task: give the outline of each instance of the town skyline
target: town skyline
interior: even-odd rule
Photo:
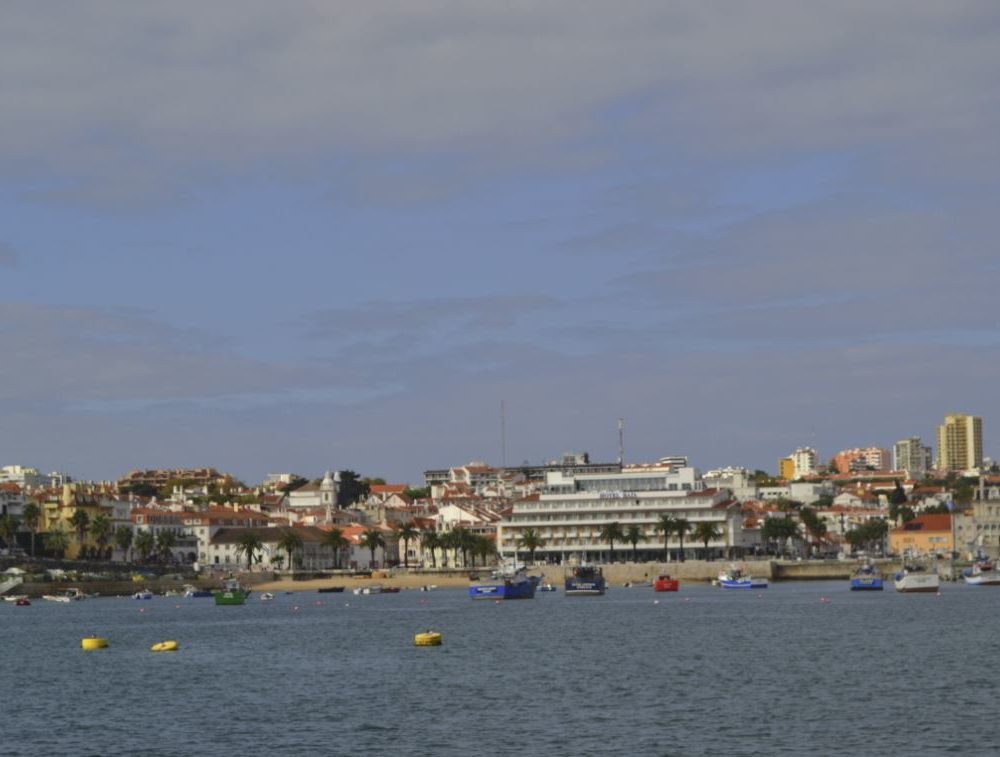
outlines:
[[[227,6],[33,3],[10,8],[0,31],[0,85],[7,111],[0,141],[0,460],[109,478],[133,468],[214,466],[253,479],[277,471],[319,472],[333,466],[409,481],[429,467],[473,459],[540,462],[577,449],[603,460],[618,458],[617,420],[624,417],[626,461],[684,453],[701,468],[732,464],[768,470],[797,446],[812,446],[826,459],[837,449],[919,436],[930,444],[942,414],[967,411],[990,419],[1000,381],[996,318],[1000,106],[988,96],[1000,74],[1000,9],[988,3],[901,2],[807,7],[785,0],[722,8],[629,0],[621,4],[531,3],[461,6],[433,0],[401,6],[250,2],[238,16]]]

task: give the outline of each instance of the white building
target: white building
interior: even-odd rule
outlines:
[[[923,445],[920,437],[913,437],[896,442],[893,448],[893,471],[905,470],[911,479],[923,479],[932,466],[932,452],[931,448]]]
[[[816,451],[809,447],[797,448],[790,456],[794,467],[794,478],[800,478],[804,476],[812,475],[816,473],[817,463],[817,458]]]

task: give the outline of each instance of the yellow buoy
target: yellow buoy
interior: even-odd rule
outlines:
[[[167,640],[155,644],[150,647],[152,652],[156,652],[177,651],[179,647],[178,642],[174,640]]]
[[[107,639],[96,637],[86,637],[81,640],[81,648],[84,650],[89,651],[106,648],[108,647]]]
[[[438,632],[426,631],[428,632],[415,634],[414,643],[417,646],[440,646],[442,643],[442,635]]]

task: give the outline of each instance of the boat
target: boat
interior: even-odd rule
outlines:
[[[603,595],[606,590],[606,580],[600,567],[589,565],[581,565],[573,568],[571,574],[565,577],[565,596],[589,596]]]
[[[156,652],[164,652],[177,651],[179,647],[177,640],[166,640],[152,645],[149,651]]]
[[[224,581],[223,588],[213,594],[216,605],[243,605],[250,593],[250,589],[242,586],[236,578],[229,578]]]
[[[209,590],[198,589],[192,585],[188,584],[183,588],[185,589],[182,596],[186,598],[209,598],[213,597],[213,592]]]
[[[26,596],[22,596],[17,598],[15,602],[15,606],[30,606],[31,604],[30,600]]]
[[[356,595],[366,595],[383,593],[383,587],[379,584],[369,586],[353,588],[353,593]]]
[[[679,580],[673,579],[668,575],[664,574],[657,577],[653,583],[653,588],[655,592],[675,592],[679,590]]]
[[[537,588],[537,591],[542,592],[555,592],[558,590],[556,586],[550,583],[546,582],[547,583],[540,583]]]
[[[740,567],[734,565],[727,570],[720,571],[717,581],[718,585],[725,589],[766,589],[768,586],[768,579],[761,577],[754,577],[745,575]]]
[[[991,563],[987,561],[982,561],[974,564],[971,569],[963,572],[963,579],[967,585],[982,586],[1000,586],[1000,572],[996,571]]]
[[[80,589],[74,587],[65,590],[62,594],[44,595],[41,597],[45,600],[64,603],[68,603],[85,599],[87,595],[83,593]]]
[[[509,569],[502,569],[493,573],[489,580],[476,583],[468,588],[469,597],[473,599],[491,599],[498,600],[533,599],[538,583],[537,577],[528,576],[523,570]]]
[[[904,564],[903,568],[895,574],[894,586],[896,591],[908,593],[935,593],[939,591],[940,585],[940,579],[934,567],[929,569],[916,566],[909,566]]]
[[[400,593],[400,587],[382,587],[381,593],[389,593],[391,594]]]
[[[269,601],[274,600],[275,596],[272,592],[264,592],[260,594],[260,601]]]
[[[883,590],[883,580],[878,570],[875,566],[866,563],[860,566],[855,570],[850,579],[850,591],[879,591]]]
[[[317,589],[318,593],[340,593],[344,592],[345,586],[331,586]]]
[[[3,601],[14,603],[18,602],[21,599],[27,599],[27,595],[7,595],[3,597]]]
[[[143,589],[143,590],[136,592],[131,597],[136,600],[151,600],[153,597],[153,593],[147,589]]]
[[[437,585],[432,584],[430,585],[425,585],[420,587],[420,591],[424,592],[433,590],[437,589]]]

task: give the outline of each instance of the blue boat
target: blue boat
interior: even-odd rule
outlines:
[[[572,572],[565,580],[565,596],[604,595],[606,588],[606,580],[600,567],[587,565],[582,565],[574,568]]]
[[[509,572],[499,571],[493,574],[493,580],[475,584],[469,587],[469,596],[473,599],[491,599],[496,600],[533,599],[540,579],[534,576],[528,576],[523,571]]]
[[[879,591],[883,590],[883,580],[878,570],[873,565],[866,564],[861,566],[855,571],[850,580],[850,591]]]
[[[766,589],[768,586],[768,579],[764,577],[753,577],[745,575],[740,567],[733,566],[728,570],[724,570],[720,572],[717,582],[719,586],[725,589]]]

